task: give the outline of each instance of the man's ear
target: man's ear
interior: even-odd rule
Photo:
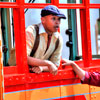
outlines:
[[[45,22],[45,18],[43,17],[41,17],[41,22],[44,23]]]

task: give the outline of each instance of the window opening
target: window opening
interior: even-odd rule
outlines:
[[[100,0],[90,0],[90,3],[99,4],[100,4]]]
[[[35,0],[29,0],[28,3],[34,3]],[[29,8],[25,9],[25,13],[29,10],[27,9]]]
[[[0,2],[16,2],[16,0],[0,0]]]
[[[81,44],[82,46],[81,41],[81,27],[79,27],[80,23],[80,10],[78,9],[74,10],[76,9],[69,9],[68,12],[68,29],[66,30],[66,34],[69,35],[69,40],[66,44],[69,48],[70,52],[69,56],[70,54],[69,59],[72,60],[78,60],[82,58],[82,53],[81,46],[82,48]]]
[[[59,0],[59,3],[73,3],[78,4],[82,3],[82,0]]]
[[[25,0],[25,3],[51,3],[51,0]]]
[[[93,58],[100,58],[100,9],[90,9],[90,18],[91,32],[91,41],[92,43],[91,42],[92,46],[92,54]],[[95,17],[95,15],[96,15],[96,16]]]
[[[15,46],[14,29],[13,22],[13,16],[12,9],[10,8],[1,8],[1,22],[2,36],[2,40],[3,44],[2,42],[3,46],[2,45],[3,49],[3,64],[4,66],[8,66],[8,63],[12,53],[11,52],[12,50]]]

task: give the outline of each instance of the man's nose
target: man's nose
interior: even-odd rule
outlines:
[[[57,22],[55,23],[60,24],[60,21],[58,20],[55,21]]]

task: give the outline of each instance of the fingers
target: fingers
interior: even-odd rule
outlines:
[[[41,67],[32,67],[32,71],[39,74],[40,73],[43,71],[39,68]]]
[[[66,59],[62,59],[61,61],[62,63],[66,63],[68,61]]]
[[[58,71],[51,71],[50,73],[54,75],[57,75]]]
[[[57,72],[59,71],[53,71],[52,73],[53,75],[57,75]]]
[[[70,63],[63,63],[62,66],[66,66],[70,65]]]
[[[54,66],[49,68],[49,72],[54,75],[57,75],[58,71],[57,67]]]
[[[48,70],[51,74],[56,75],[58,70],[58,68],[53,64],[51,64],[48,68],[50,69]],[[38,67],[36,66],[37,67],[33,67],[32,66],[31,71],[39,74],[40,73],[43,71],[43,67],[39,66]]]

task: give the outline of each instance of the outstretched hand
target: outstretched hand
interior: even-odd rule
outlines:
[[[73,61],[65,59],[62,59],[62,67],[65,68],[65,66],[71,66],[73,62]]]

